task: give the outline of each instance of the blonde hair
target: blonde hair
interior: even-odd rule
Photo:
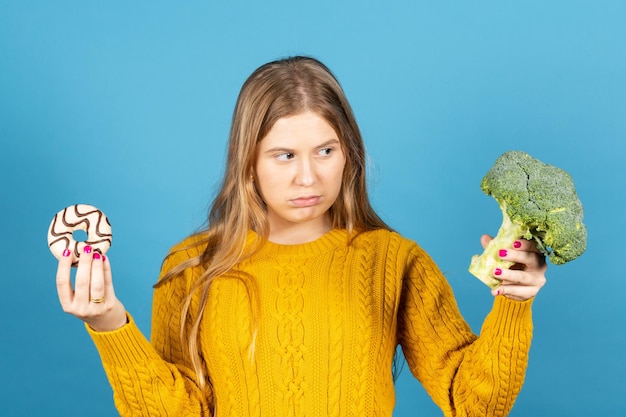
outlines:
[[[311,110],[326,120],[338,134],[346,159],[340,193],[329,212],[334,228],[344,228],[352,235],[375,229],[390,229],[371,207],[367,192],[364,144],[355,118],[339,82],[326,66],[314,58],[296,56],[267,63],[254,71],[242,86],[233,114],[225,172],[222,184],[210,210],[207,228],[198,233],[205,248],[200,256],[189,259],[166,273],[156,286],[173,279],[187,268],[201,265],[206,268],[203,273],[193,285],[182,307],[181,337],[187,345],[191,361],[201,387],[206,385],[206,375],[198,344],[198,333],[211,282],[230,271],[235,265],[250,255],[267,240],[269,229],[264,202],[254,186],[254,169],[257,145],[267,134],[277,120]],[[200,291],[199,306],[192,323],[188,323],[192,296]],[[246,238],[250,229],[256,233],[261,239],[246,252]]]

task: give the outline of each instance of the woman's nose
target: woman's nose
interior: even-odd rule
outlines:
[[[296,184],[302,186],[309,186],[313,185],[315,181],[315,177],[314,166],[313,162],[307,159],[303,158],[299,161],[297,169],[296,178]]]

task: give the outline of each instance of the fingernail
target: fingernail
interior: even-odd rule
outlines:
[[[501,292],[501,290],[499,289],[495,291],[495,296],[499,296]]]
[[[71,251],[69,249],[65,249],[62,254],[63,257],[69,257],[71,255]]]
[[[500,250],[499,251],[499,257],[506,257],[507,255],[507,250],[503,249],[502,249]]]
[[[103,262],[107,260],[105,259],[107,259],[105,255],[102,255],[102,258]]]
[[[502,270],[500,268],[496,268],[494,271],[494,275],[498,276],[502,274]]]
[[[516,249],[519,249],[522,245],[520,241],[516,241],[513,243],[513,247]]]
[[[102,257],[101,256],[100,253],[96,252],[93,255],[93,259],[98,260]]]
[[[92,247],[88,245],[86,245],[83,250],[85,254],[90,254],[92,251]]]

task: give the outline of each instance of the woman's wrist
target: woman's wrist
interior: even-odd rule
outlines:
[[[93,319],[86,323],[93,331],[100,332],[111,332],[119,329],[128,323],[128,317],[125,308],[122,303],[118,301],[107,314]]]

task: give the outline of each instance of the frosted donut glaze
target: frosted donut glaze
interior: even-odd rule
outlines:
[[[61,259],[65,250],[68,249],[72,252],[72,265],[76,266],[81,253],[86,245],[91,246],[93,251],[103,254],[110,248],[112,241],[112,229],[107,217],[100,210],[93,206],[85,204],[77,204],[65,208],[56,214],[52,220],[48,232],[48,244],[52,253],[57,259]],[[87,234],[87,240],[78,243],[73,237],[73,232],[77,230],[84,230]]]

